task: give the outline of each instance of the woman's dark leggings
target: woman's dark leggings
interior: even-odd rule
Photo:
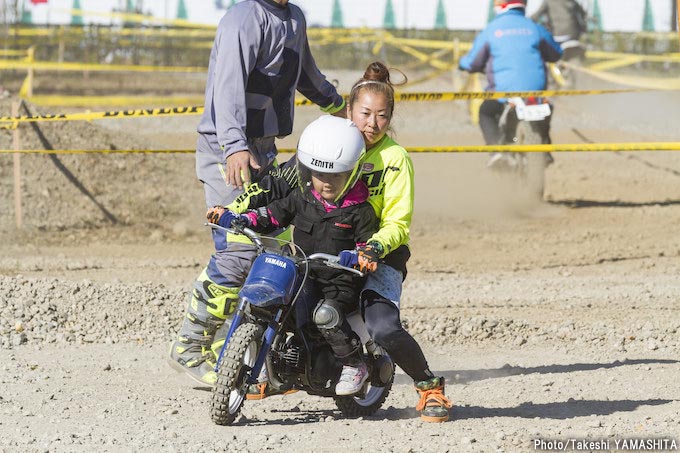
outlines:
[[[399,367],[416,382],[427,380],[433,377],[421,348],[415,340],[401,325],[399,309],[389,300],[370,290],[365,290],[362,295],[363,314],[368,331],[374,341],[385,349]]]

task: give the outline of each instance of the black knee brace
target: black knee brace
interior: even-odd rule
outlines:
[[[351,328],[344,314],[344,308],[341,304],[334,300],[328,299],[322,299],[316,306],[313,313],[313,320],[317,327],[331,347],[337,357],[342,359],[350,356],[357,352],[361,344],[358,335]]]

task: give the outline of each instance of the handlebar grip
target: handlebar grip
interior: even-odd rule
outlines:
[[[365,273],[353,268],[339,265],[340,257],[324,253],[315,253],[308,256],[308,260],[316,260],[321,261],[329,267],[344,270],[353,273],[361,277],[365,277]]]

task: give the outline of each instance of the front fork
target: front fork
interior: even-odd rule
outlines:
[[[273,319],[269,324],[263,335],[263,339],[258,357],[253,367],[247,380],[248,384],[256,384],[261,370],[272,345],[280,324],[279,322],[282,316],[283,310],[279,309]],[[231,338],[236,330],[243,322],[245,318],[246,308],[248,304],[247,299],[241,299],[234,315],[229,329],[219,355],[216,362],[215,371],[218,371],[222,359],[228,347]]]

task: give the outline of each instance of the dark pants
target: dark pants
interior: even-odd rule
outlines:
[[[484,100],[480,107],[479,114],[479,122],[486,145],[496,145],[500,143],[502,135],[499,125],[499,121],[504,109],[504,104],[496,100]]]
[[[368,331],[373,340],[387,351],[397,365],[416,382],[427,380],[432,377],[425,357],[420,347],[413,337],[402,327],[399,309],[389,300],[370,290],[365,290],[362,295],[363,314]]]

